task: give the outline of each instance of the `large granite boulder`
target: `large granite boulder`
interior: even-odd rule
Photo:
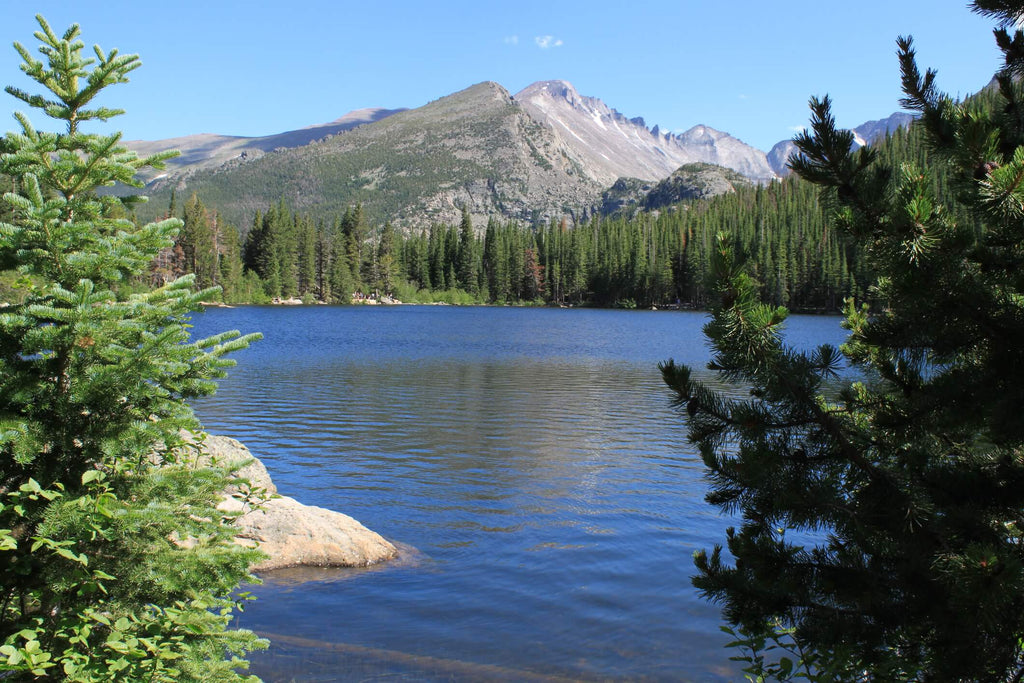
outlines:
[[[238,487],[229,487],[219,508],[226,512],[241,513],[235,523],[239,530],[236,542],[261,548],[269,557],[252,568],[256,572],[299,566],[334,567],[365,567],[395,558],[399,552],[393,544],[347,515],[315,506],[307,506],[288,496],[280,496],[264,465],[249,452],[248,448],[237,440],[222,436],[208,435],[201,446],[200,463],[229,467],[237,463],[247,463],[238,470],[238,476],[247,479],[254,498],[267,498],[255,509],[245,501]]]

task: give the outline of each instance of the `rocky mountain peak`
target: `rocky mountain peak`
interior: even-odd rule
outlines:
[[[581,98],[580,94],[570,82],[562,80],[548,80],[533,83],[516,94],[516,99],[536,99],[544,97],[564,100],[575,106],[579,105]]]
[[[728,135],[721,132],[703,125],[699,124],[689,129],[676,138],[685,144],[710,146],[715,144],[719,140]]]
[[[174,146],[184,151],[163,176],[154,177],[148,191],[160,206],[173,186],[182,195],[195,190],[239,225],[275,198],[287,197],[297,210],[331,214],[354,202],[362,202],[369,216],[405,227],[460,220],[463,205],[481,222],[494,213],[524,221],[585,217],[600,202],[600,191],[624,177],[633,180],[622,192],[630,196],[667,178],[685,164],[714,164],[729,168],[758,183],[775,178],[764,153],[725,133],[699,123],[680,135],[646,123],[642,117],[628,117],[596,98],[582,94],[567,80],[551,80],[535,82],[513,96],[498,83],[486,80],[412,110],[361,109],[332,122],[260,138],[196,136],[182,140],[132,143],[141,154]],[[734,182],[704,169],[697,173],[702,192],[725,190]],[[674,177],[673,193],[682,181]]]
[[[662,180],[684,164],[699,162],[712,163],[730,168],[758,182],[766,181],[775,177],[762,152],[730,136],[703,125],[695,126],[681,136],[662,131],[658,126],[648,130],[643,117],[628,118],[599,99],[582,95],[567,81],[551,80],[531,84],[515,95],[515,100],[537,121],[553,130],[566,146],[574,150],[599,181],[609,185],[622,176],[646,180]]]
[[[503,106],[512,104],[512,96],[504,87],[494,81],[485,81],[470,86],[464,89],[437,99],[415,110],[409,110],[415,112],[449,108],[460,108],[466,106]]]
[[[512,100],[512,97],[508,90],[498,83],[493,81],[485,81],[472,86],[462,91],[466,93],[474,93],[480,95],[487,96],[499,101],[508,102]]]

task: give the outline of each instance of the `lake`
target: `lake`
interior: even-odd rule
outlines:
[[[739,678],[725,645],[718,608],[705,602],[690,584],[693,551],[722,542],[730,521],[704,502],[703,464],[686,439],[685,419],[672,406],[656,364],[671,357],[702,369],[711,355],[700,331],[707,317],[697,312],[410,306],[388,307],[319,307],[214,308],[194,318],[196,338],[229,329],[263,332],[265,339],[235,356],[239,362],[215,396],[194,404],[207,430],[240,439],[265,463],[283,495],[348,514],[406,549],[402,561],[369,570],[285,570],[268,574],[238,623],[272,638],[271,651],[253,655],[253,671],[268,681],[405,680],[665,680],[726,681]],[[844,339],[837,317],[793,316],[787,324],[787,340],[801,347]]]

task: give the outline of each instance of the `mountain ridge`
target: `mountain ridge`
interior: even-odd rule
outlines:
[[[414,109],[405,110],[298,147],[283,149],[252,159],[236,158],[222,166],[159,179],[152,186],[155,204],[173,188],[188,193],[195,191],[206,204],[217,207],[227,219],[243,225],[254,213],[283,197],[297,210],[322,218],[338,216],[347,206],[360,201],[369,219],[376,222],[390,221],[400,227],[423,227],[431,223],[457,221],[464,205],[478,221],[496,213],[519,221],[579,214],[601,190],[599,182],[587,176],[572,151],[562,146],[513,102],[507,90],[494,82],[482,82]]]
[[[683,164],[699,162],[711,163],[733,169],[758,182],[768,181],[775,177],[763,152],[748,145],[728,134],[698,123],[680,136],[670,132],[662,133],[658,127],[648,129],[642,117],[628,118],[598,98],[581,95],[568,81],[552,80],[533,83],[515,95],[515,99],[531,113],[535,119],[551,127],[569,145],[588,161],[596,177],[607,186],[623,176],[656,181],[666,178]]]
[[[680,134],[647,127],[643,117],[627,117],[595,97],[582,95],[567,81],[552,80],[533,83],[513,96],[497,82],[485,81],[412,109],[369,108],[353,111],[332,122],[262,137],[246,137],[204,134],[158,141],[129,141],[128,146],[144,155],[175,146],[183,152],[163,173],[142,177],[154,202],[139,211],[140,218],[154,218],[174,188],[181,194],[195,194],[244,230],[254,214],[283,198],[297,211],[331,220],[354,203],[363,203],[367,218],[378,225],[388,220],[405,229],[458,221],[464,206],[479,224],[492,216],[532,223],[554,219],[582,220],[602,208],[602,193],[621,179],[633,179],[642,186],[654,187],[688,164],[714,164],[761,184],[777,177],[793,144],[785,140],[767,154],[724,132],[699,123]],[[863,125],[868,136],[890,129],[886,119]]]
[[[349,130],[355,127],[375,122],[406,109],[363,108],[350,112],[331,122],[311,125],[295,130],[263,136],[238,136],[206,133],[182,136],[154,141],[131,140],[124,143],[142,156],[153,154],[167,149],[175,149],[180,152],[179,156],[168,161],[169,173],[191,171],[219,166],[235,158],[256,157],[279,148],[302,146],[314,141]],[[163,174],[155,172],[143,177],[144,181],[149,182]]]

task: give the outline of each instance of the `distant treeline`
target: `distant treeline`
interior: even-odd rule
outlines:
[[[703,308],[710,299],[707,274],[716,232],[729,232],[738,251],[746,255],[766,301],[796,310],[835,311],[848,295],[864,298],[873,279],[859,249],[830,230],[818,189],[793,177],[763,186],[739,188],[735,193],[680,204],[663,211],[626,218],[597,217],[573,227],[563,221],[531,226],[492,219],[484,226],[473,226],[467,212],[459,225],[434,225],[430,229],[403,235],[388,224],[377,228],[367,225],[361,206],[350,207],[329,224],[290,210],[283,200],[256,214],[243,239],[193,196],[179,212],[185,223],[174,250],[168,250],[154,266],[155,280],[195,272],[200,286],[221,285],[227,302],[265,302],[280,297],[345,304],[357,297],[386,296],[404,301],[508,304],[531,303],[635,307],[674,305]],[[900,131],[879,146],[880,153],[899,159],[913,159],[921,151],[915,132]],[[179,214],[173,198],[168,214]]]

